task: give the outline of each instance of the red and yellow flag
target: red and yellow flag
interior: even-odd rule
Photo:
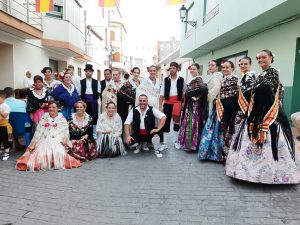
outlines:
[[[170,6],[180,4],[182,4],[186,2],[186,0],[165,0],[167,1],[167,5]]]
[[[102,7],[116,7],[118,5],[119,1],[120,0],[99,0],[99,6]]]
[[[46,12],[53,11],[53,9],[54,5],[53,0],[36,0],[36,12]]]

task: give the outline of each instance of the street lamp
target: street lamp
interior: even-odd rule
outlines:
[[[187,21],[186,19],[188,10],[187,9],[184,5],[182,5],[179,11],[180,11],[180,18],[182,21],[182,22],[190,24],[191,26],[195,28],[197,25],[197,21]]]

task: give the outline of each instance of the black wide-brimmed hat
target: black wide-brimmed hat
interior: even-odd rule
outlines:
[[[89,64],[86,64],[85,67],[84,71],[89,70],[94,72],[93,65]]]

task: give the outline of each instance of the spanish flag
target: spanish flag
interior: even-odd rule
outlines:
[[[36,12],[46,12],[53,11],[53,9],[54,5],[53,0],[36,0]]]
[[[102,7],[116,7],[118,4],[118,0],[99,0],[99,6]]]
[[[167,2],[167,6],[177,5],[178,4],[182,4],[186,2],[186,0],[166,0]]]

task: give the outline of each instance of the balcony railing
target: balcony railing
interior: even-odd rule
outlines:
[[[35,12],[35,1],[25,0],[21,1],[11,0],[0,0],[0,10],[5,12],[18,19],[40,30],[42,30],[42,19],[41,14]]]
[[[217,15],[219,12],[219,4],[215,7],[208,13],[203,17],[203,24],[207,23],[207,22]]]

